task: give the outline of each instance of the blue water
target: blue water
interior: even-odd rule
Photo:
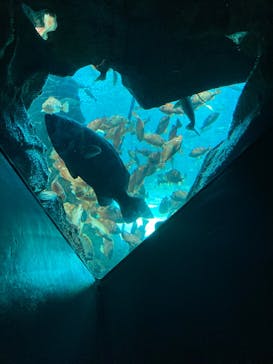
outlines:
[[[190,122],[185,115],[173,115],[166,131],[162,136],[166,141],[171,127],[178,117],[182,124],[176,135],[183,135],[182,148],[165,165],[150,176],[146,176],[144,182],[146,194],[145,199],[155,217],[148,219],[138,218],[137,227],[133,224],[117,223],[122,233],[132,233],[132,229],[144,230],[144,237],[149,236],[155,229],[155,224],[159,221],[164,221],[185,203],[186,199],[179,202],[163,213],[159,208],[161,203],[164,198],[173,203],[171,196],[173,192],[178,191],[189,192],[199,172],[206,154],[196,158],[190,157],[189,153],[195,148],[201,147],[212,148],[226,139],[232,119],[234,109],[243,88],[244,84],[240,84],[227,87],[221,87],[218,94],[214,98],[195,110],[196,122],[196,129],[200,132],[200,136],[185,127]],[[131,244],[123,240],[122,234],[111,235],[110,240],[105,240],[99,231],[101,227],[96,222],[103,223],[96,211],[92,213],[84,205],[84,201],[75,196],[73,189],[78,182],[69,182],[61,177],[59,172],[50,161],[50,150],[48,151],[48,158],[53,177],[58,176],[58,182],[69,192],[63,204],[78,211],[76,216],[67,212],[67,218],[72,223],[79,222],[79,237],[82,241],[82,246],[75,245],[72,240],[70,243],[96,278],[101,278],[127,255],[137,244]],[[108,70],[106,81],[95,81],[100,74],[95,68],[89,65],[77,71],[72,78],[79,86],[78,91],[73,82],[73,95],[81,100],[73,106],[80,109],[86,124],[95,119],[117,115],[127,118],[132,102],[132,96],[122,84],[120,75]],[[33,105],[29,110],[29,114],[40,128],[40,135],[45,143],[50,147],[48,138],[42,121],[36,122],[43,119],[43,113],[41,113],[41,105],[49,95],[57,98],[62,85],[59,80],[54,91],[54,80],[51,79],[50,88],[34,101]],[[145,127],[145,133],[154,133],[160,119],[165,115],[157,108],[145,110],[135,102],[133,111],[132,122],[135,123],[134,112],[146,122]],[[127,132],[121,148],[120,155],[126,165],[130,160],[128,152],[137,149],[145,149],[159,151],[163,149],[151,145],[144,141],[138,142],[135,133]],[[178,169],[183,177],[183,181],[179,183],[158,183],[159,175],[163,174],[172,169]],[[221,113],[216,121],[206,128],[201,130],[204,120],[213,112]],[[141,165],[147,163],[147,157],[137,154]],[[137,167],[136,163],[127,166],[131,175]],[[63,91],[68,94],[69,82],[63,84]],[[105,132],[98,130],[97,132],[103,136]]]
[[[203,106],[199,108],[195,111],[196,119],[196,128],[199,130],[207,116],[214,112],[219,112],[220,115],[216,121],[202,131],[200,136],[184,127],[189,123],[187,116],[174,115],[171,119],[169,126],[178,118],[182,121],[182,128],[178,130],[178,135],[183,134],[182,150],[176,154],[172,161],[167,162],[165,170],[169,170],[172,168],[178,169],[182,174],[185,179],[182,185],[169,185],[165,184],[158,185],[156,176],[163,171],[161,171],[145,178],[145,187],[148,192],[148,203],[154,214],[154,219],[151,219],[146,227],[146,236],[150,235],[154,230],[154,224],[158,221],[164,221],[168,215],[159,214],[158,207],[163,197],[168,196],[178,188],[188,192],[192,185],[199,171],[205,156],[206,155],[196,158],[188,157],[191,150],[197,147],[213,147],[217,145],[227,137],[228,132],[232,119],[232,115],[244,84],[239,84],[226,87],[221,87],[221,92]],[[113,85],[114,75],[112,70],[108,71],[106,80],[102,82],[95,81],[99,74],[92,66],[88,66],[79,70],[74,74],[73,79],[91,90],[97,100],[91,100],[82,89],[79,95],[81,99],[81,110],[87,123],[97,118],[104,117],[109,117],[113,115],[121,115],[127,118],[130,107],[132,96],[126,88],[122,85],[120,76],[119,74],[117,84]],[[147,110],[142,109],[136,102],[134,109],[143,120],[150,119],[145,128],[145,132],[153,133],[159,121],[164,114],[158,108],[154,108]],[[126,162],[128,158],[127,150],[136,148],[149,148],[155,150],[159,150],[144,142],[139,142],[135,136],[127,136],[123,144],[122,153],[122,159]]]

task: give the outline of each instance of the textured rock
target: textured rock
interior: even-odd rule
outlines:
[[[35,10],[47,9],[57,15],[58,29],[49,35],[48,46],[54,57],[62,67],[59,71],[63,74],[74,72],[78,68],[90,63],[99,64],[104,60],[112,67],[121,73],[125,84],[144,107],[158,106],[168,101],[214,87],[245,80],[255,58],[253,54],[246,53],[224,36],[239,31],[251,31],[251,34],[265,33],[272,13],[270,0],[248,2],[247,11],[243,1],[213,1],[181,2],[171,1],[166,8],[166,3],[162,1],[141,1],[136,3],[120,1],[90,1],[77,4],[77,17],[74,13],[74,1],[67,1],[64,8],[63,3],[50,0],[40,1],[29,1],[29,5]]]
[[[6,154],[13,163],[22,176],[28,183],[34,192],[38,192],[44,189],[46,186],[48,175],[48,167],[44,155],[45,147],[35,134],[24,107],[21,99],[8,99],[6,105],[2,104],[2,111],[0,115],[0,120],[1,134],[0,145]]]

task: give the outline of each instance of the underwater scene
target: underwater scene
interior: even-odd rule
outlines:
[[[28,111],[29,116],[36,133],[46,146],[47,161],[50,172],[47,189],[40,193],[39,199],[47,201],[52,197],[61,201],[62,212],[47,209],[55,223],[88,268],[96,278],[101,278],[150,235],[167,219],[185,204],[192,186],[200,170],[207,153],[226,139],[232,120],[232,115],[244,85],[240,84],[205,91],[195,95],[147,110],[142,108],[131,94],[122,84],[120,75],[111,69],[105,74],[90,64],[79,70],[72,76],[62,77],[49,75],[41,93],[32,103]],[[72,227],[73,233],[67,232]]]

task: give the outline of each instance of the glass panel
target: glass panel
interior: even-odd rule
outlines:
[[[29,115],[38,135],[46,145],[50,174],[47,190],[40,194],[41,199],[51,193],[57,195],[62,203],[64,215],[52,211],[52,216],[61,230],[66,229],[66,219],[75,226],[75,233],[69,242],[93,274],[98,278],[102,277],[148,236],[164,221],[186,203],[188,194],[208,152],[226,138],[232,118],[233,111],[244,85],[242,84],[205,91],[193,96],[189,99],[178,100],[149,110],[142,109],[137,102],[122,84],[120,75],[111,69],[106,75],[102,74],[93,66],[89,65],[77,71],[73,77],[65,77],[49,76],[40,96],[34,100],[28,111]],[[142,202],[141,212],[131,215],[119,209],[125,203],[124,210],[136,211],[136,205],[132,206],[133,202],[123,196],[127,189],[130,196],[140,198]],[[195,116],[195,125],[193,126],[192,116],[187,108],[187,102],[189,107],[193,107]],[[101,159],[106,147],[110,148],[108,142],[113,146],[105,159]],[[131,175],[127,184],[123,164]],[[95,184],[94,180],[99,181],[94,190],[89,186]],[[108,206],[101,206],[110,202],[110,197],[115,199]],[[46,115],[52,115],[47,118],[47,128],[44,121]],[[143,209],[144,200],[148,207]],[[99,194],[100,204],[96,201]],[[59,153],[52,146],[52,141]],[[118,182],[118,188],[113,187]]]

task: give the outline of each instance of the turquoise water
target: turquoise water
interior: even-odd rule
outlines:
[[[239,96],[243,88],[244,84],[239,84],[231,86],[222,87],[219,94],[205,105],[195,111],[196,117],[196,126],[198,130],[203,125],[203,121],[213,112],[219,112],[220,114],[217,120],[202,131],[200,136],[193,132],[184,128],[189,122],[186,116],[178,116],[182,123],[182,127],[178,133],[183,135],[182,151],[176,154],[172,161],[167,164],[166,169],[174,168],[180,170],[185,179],[183,185],[183,190],[189,191],[201,167],[205,154],[197,158],[188,157],[191,150],[199,146],[212,148],[228,137],[227,136],[232,118],[232,114],[235,108]],[[76,72],[73,79],[81,84],[90,88],[97,101],[88,99],[83,89],[79,94],[82,101],[81,108],[83,114],[87,122],[100,117],[116,115],[121,115],[126,117],[131,104],[132,96],[122,84],[120,75],[118,75],[118,81],[113,86],[114,73],[112,70],[108,72],[106,80],[102,82],[94,82],[99,75],[98,71],[88,65]],[[146,237],[154,231],[154,225],[156,221],[163,221],[166,217],[158,212],[158,207],[163,197],[170,194],[177,189],[177,185],[157,184],[155,176],[146,177],[145,182],[146,189],[150,191],[148,200],[149,204],[153,211],[155,218],[150,221],[146,229]],[[153,133],[159,121],[164,114],[158,108],[154,108],[147,110],[141,109],[137,103],[135,109],[138,115],[144,120],[150,118],[144,132]],[[123,151],[122,155],[124,162],[128,157],[127,150],[142,145],[147,147],[147,143],[138,141],[135,137],[127,136],[123,145]],[[170,126],[177,119],[177,115],[173,115],[171,118]],[[148,146],[151,149],[157,150],[159,149]]]
[[[185,114],[171,114],[167,131],[160,136],[167,142],[170,129],[179,119],[183,126],[177,130],[177,135],[182,135],[182,147],[163,165],[157,164],[152,174],[144,176],[142,195],[152,211],[153,217],[148,219],[138,218],[136,223],[126,224],[120,221],[110,221],[117,231],[113,234],[109,229],[109,220],[102,217],[101,209],[95,201],[88,205],[85,200],[84,193],[91,193],[90,188],[70,178],[63,178],[57,169],[65,167],[59,163],[56,169],[52,161],[52,151],[49,146],[48,157],[51,164],[50,168],[55,179],[65,192],[62,196],[58,189],[53,190],[62,197],[68,220],[73,224],[77,226],[82,245],[73,246],[73,240],[70,243],[97,278],[101,278],[121,260],[145,238],[155,230],[155,224],[160,221],[164,221],[186,202],[186,195],[190,190],[208,151],[227,138],[228,131],[232,120],[232,116],[235,106],[243,88],[244,84],[240,84],[209,91],[216,95],[209,100],[200,103],[200,107],[195,110],[196,122],[196,127],[200,135],[185,127],[190,123]],[[77,96],[79,102],[74,104],[79,108],[86,124],[98,118],[110,118],[114,116],[127,118],[132,100],[132,96],[122,84],[120,75],[109,70],[105,81],[95,81],[100,74],[95,68],[89,65],[77,71],[72,79],[78,85]],[[162,147],[157,147],[137,139],[135,129],[137,116],[145,122],[144,132],[154,134],[160,119],[166,115],[157,108],[145,110],[135,101],[131,121],[126,121],[126,125],[131,125],[126,132],[120,150],[120,156],[131,175],[141,166],[147,163],[147,158],[137,151],[142,149],[162,153]],[[45,98],[42,93],[29,110],[29,114],[37,118],[37,113],[41,113],[41,105]],[[166,173],[174,170],[179,171],[183,181],[173,183],[166,180]],[[210,115],[216,112],[220,114],[213,123],[202,130],[203,121]],[[193,157],[188,154],[197,148],[202,148],[206,151],[203,155]],[[48,140],[43,127],[40,131],[44,142],[48,144]],[[51,85],[50,96],[57,97],[58,91]],[[97,132],[102,136],[106,136],[105,131],[98,128]],[[129,153],[136,155],[136,159],[132,159]],[[61,111],[61,116],[65,117],[65,113]],[[67,116],[72,117],[68,111]],[[59,89],[62,83],[58,83]]]

